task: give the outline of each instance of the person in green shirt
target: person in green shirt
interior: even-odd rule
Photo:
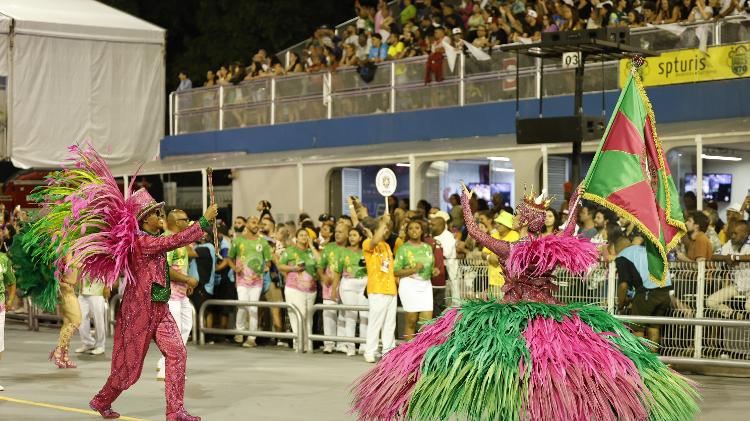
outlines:
[[[0,360],[4,350],[4,327],[6,310],[5,309],[6,303],[10,307],[13,303],[15,297],[16,289],[15,285],[16,281],[11,262],[6,254],[0,252]],[[5,389],[0,385],[0,391]],[[6,292],[8,298],[6,299]]]
[[[431,246],[427,243],[422,241],[425,232],[422,221],[413,220],[407,226],[407,237],[408,241],[398,248],[395,256],[394,273],[396,277],[400,278],[399,287],[399,296],[406,314],[406,324],[404,330],[404,335],[407,340],[411,339],[417,331],[417,321],[423,322],[432,319],[433,301],[431,279],[439,271],[434,266],[434,257]]]
[[[348,225],[339,223],[335,228],[334,233],[334,242],[328,242],[323,249],[321,253],[321,257],[318,263],[317,272],[319,279],[321,280],[323,304],[337,304],[339,293],[340,272],[336,272],[340,263],[341,255],[347,243],[347,229]],[[323,310],[323,325],[324,335],[329,336],[341,336],[337,334],[337,319],[338,315],[336,310]],[[332,341],[325,341],[323,353],[329,354],[333,352],[336,343]],[[342,333],[343,335],[343,315],[342,317]],[[330,225],[324,224],[323,228]]]
[[[341,257],[339,261],[339,266],[337,270],[341,277],[340,294],[342,305],[369,305],[368,300],[364,293],[367,286],[367,273],[362,246],[365,236],[359,228],[350,228],[348,232],[348,246],[342,249]],[[367,331],[368,311],[343,311],[344,317],[344,337],[355,337],[357,318],[359,315],[359,337],[365,339]],[[356,356],[355,343],[350,342],[345,344],[347,356]],[[364,344],[360,345],[360,351],[364,354]]]
[[[247,221],[243,234],[233,238],[227,262],[234,271],[238,300],[243,301],[258,301],[262,292],[264,274],[269,271],[272,260],[272,249],[266,240],[259,236],[259,218],[250,216]],[[236,330],[257,330],[258,318],[258,307],[252,306],[238,307],[236,318]],[[255,337],[249,336],[242,346],[248,348],[256,346]],[[242,335],[235,335],[235,342],[242,343],[244,339]]]
[[[316,296],[316,285],[314,277],[317,272],[317,263],[320,259],[320,254],[315,247],[306,229],[302,227],[295,232],[296,243],[286,248],[279,258],[278,269],[286,275],[285,291],[285,302],[294,305],[300,310],[302,319],[307,321],[307,331],[312,331],[312,317],[307,317],[311,312]],[[296,315],[290,312],[289,316],[293,332],[297,333],[298,329]],[[303,349],[312,352],[311,343],[303,344]]]

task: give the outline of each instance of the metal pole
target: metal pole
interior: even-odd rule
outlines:
[[[275,112],[276,90],[276,77],[271,78],[271,89],[270,112],[270,125],[274,125],[275,123]]]
[[[702,159],[703,152],[702,135],[699,134],[695,136],[696,148],[696,202],[697,210],[701,211],[703,208],[703,182],[702,184],[703,176],[703,157]]]
[[[608,266],[607,289],[607,311],[611,314],[615,314],[616,290],[616,266],[614,262],[609,262]]]
[[[548,158],[548,149],[547,145],[541,145],[542,161],[542,188],[547,191],[549,191],[549,184],[548,165],[549,161]]]
[[[301,213],[304,209],[304,173],[302,161],[297,163],[298,197],[298,205]]]
[[[219,121],[218,123],[220,132],[224,127],[224,85],[220,85],[219,88]]]
[[[465,56],[462,51],[459,55],[459,61],[460,65],[459,70],[459,106],[463,107],[465,104]]]
[[[129,176],[125,175],[123,177],[124,181],[123,186],[123,196],[127,199],[129,195]]]
[[[585,59],[582,53],[579,62],[579,64],[575,71],[574,113],[575,116],[580,117],[583,115],[583,87],[584,65]],[[573,141],[572,150],[572,170],[571,179],[573,187],[577,186],[581,178],[581,169],[582,165],[581,161],[582,147],[581,143],[583,139],[577,139]]]
[[[390,108],[389,106],[390,113],[396,113],[396,91],[395,62],[392,61],[390,64]]]
[[[419,198],[418,196],[419,190],[417,186],[417,177],[416,158],[414,154],[410,154],[408,157],[409,163],[409,190],[410,192],[409,197],[410,205],[410,209],[416,209]]]
[[[697,261],[697,283],[696,306],[696,318],[702,318],[704,314],[705,281],[706,267],[706,261]],[[703,326],[696,325],[694,339],[694,358],[701,358],[702,352],[702,348]]]
[[[179,123],[179,115],[180,109],[179,105],[180,103],[179,98],[179,94],[175,92],[174,103],[174,135],[178,135],[180,134]]]
[[[201,170],[202,182],[202,209],[204,210],[208,208],[208,188],[207,171],[205,168]]]
[[[174,109],[174,97],[175,93],[174,92],[170,92],[169,97],[169,104],[168,102],[169,110],[169,134],[170,136],[174,135],[174,122],[175,118]]]
[[[537,58],[536,61],[537,70],[536,85],[536,96],[539,102],[539,117],[541,118],[543,115],[543,97],[544,75],[544,65],[543,58]]]

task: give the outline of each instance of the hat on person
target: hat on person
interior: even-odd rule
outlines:
[[[447,212],[440,210],[429,215],[429,218],[442,218],[445,222],[449,222],[450,216]]]
[[[452,34],[454,35],[459,34],[463,33],[462,32],[461,28],[457,27],[456,27],[452,29]]]
[[[510,229],[514,228],[513,227],[513,217],[510,213],[505,211],[501,211],[498,215],[493,221]]]
[[[727,208],[727,212],[731,212],[740,213],[741,207],[742,206],[738,203],[733,203]]]
[[[563,4],[564,3],[570,6],[575,6],[575,5],[573,0],[563,0]]]
[[[156,209],[163,208],[165,202],[157,202],[148,192],[145,188],[141,188],[132,194],[128,201],[134,204],[137,210],[136,216],[139,221]]]
[[[538,16],[537,12],[532,9],[530,9],[527,11],[527,15],[532,17],[533,18],[537,18]]]
[[[613,5],[612,1],[608,0],[601,2],[597,5],[597,8],[602,8],[606,5],[608,5],[612,7]]]

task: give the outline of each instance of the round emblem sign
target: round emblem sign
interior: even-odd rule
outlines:
[[[383,196],[390,196],[394,194],[396,189],[397,183],[396,175],[391,169],[387,168],[383,168],[376,174],[376,186],[379,193]]]

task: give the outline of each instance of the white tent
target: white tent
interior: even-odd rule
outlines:
[[[90,140],[108,161],[115,164],[156,159],[158,152],[158,142],[164,135],[165,71],[164,60],[165,30],[156,26],[93,0],[0,0],[0,157],[9,158],[18,167],[44,167],[57,166],[67,158],[67,148],[70,144]]]

